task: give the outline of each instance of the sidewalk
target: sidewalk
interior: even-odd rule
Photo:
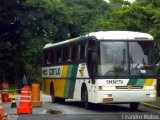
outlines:
[[[160,110],[160,96],[158,96],[156,102],[142,102],[139,104],[149,107]]]

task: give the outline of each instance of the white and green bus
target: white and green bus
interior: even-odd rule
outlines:
[[[84,107],[87,108],[90,106],[90,103],[100,104],[119,103],[125,103],[130,104],[131,109],[137,110],[140,102],[150,102],[156,100],[156,89],[157,81],[154,72],[154,66],[155,68],[154,60],[153,37],[146,33],[126,31],[102,31],[90,33],[86,35],[71,39],[61,42],[53,44],[46,44],[43,49],[43,57],[42,78],[43,76],[42,86],[43,92],[46,94],[51,95],[52,102],[61,102],[67,99],[72,99],[84,102]]]

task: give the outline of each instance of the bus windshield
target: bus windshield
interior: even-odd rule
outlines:
[[[98,76],[125,76],[129,75],[134,76],[141,75],[145,76],[146,75],[153,75],[153,66],[154,62],[153,47],[153,42],[143,41],[133,41],[129,42],[125,41],[101,41],[100,44],[98,54],[100,56],[96,57],[100,59],[97,60],[98,64],[98,67],[97,65],[98,71],[97,69]]]

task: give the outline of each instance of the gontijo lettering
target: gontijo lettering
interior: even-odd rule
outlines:
[[[60,75],[61,73],[61,69],[59,68],[51,68],[53,69],[49,69],[49,75]]]
[[[42,71],[42,75],[48,75],[48,73],[47,69],[43,70]]]
[[[61,68],[50,68],[46,69],[43,69],[42,72],[43,75],[61,75]]]

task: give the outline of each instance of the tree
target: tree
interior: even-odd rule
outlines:
[[[65,11],[66,11],[64,5],[58,0],[47,0],[49,1],[43,0],[28,0],[22,3],[21,4],[21,11],[23,11],[23,16],[22,13],[20,17],[21,21],[21,25],[23,29],[21,31],[22,38],[25,42],[23,48],[23,53],[22,57],[25,72],[28,77],[31,81],[39,81],[41,78],[41,63],[42,49],[44,45],[50,42],[56,42],[61,41],[67,38],[68,30],[68,26],[70,22],[68,16]]]
[[[97,31],[98,25],[97,20],[98,18],[102,18],[108,11],[108,3],[102,0],[89,0],[85,1],[81,0],[65,0],[63,1],[66,7],[71,20],[71,23],[69,27],[70,27],[69,32],[71,33],[71,37],[76,37],[80,35],[82,35],[89,32]]]
[[[160,4],[160,1],[158,0],[135,0],[143,6],[147,6],[145,5],[152,4],[155,8],[159,8]]]
[[[17,2],[16,0],[13,0],[9,1],[0,1],[1,8],[0,10],[1,14],[0,19],[0,67],[1,65],[0,72],[1,73],[0,76],[1,80],[4,79],[2,80],[10,79],[7,77],[13,75],[16,70],[17,72],[15,73],[18,73],[20,71],[21,67],[20,65],[21,63],[20,59],[21,55],[21,49],[20,44],[21,46],[22,41],[20,38],[20,33],[18,23],[19,25],[18,19],[16,16],[16,12]],[[15,74],[16,75],[12,76],[15,80],[17,75]],[[8,74],[13,73],[10,75]]]
[[[41,74],[40,73],[41,59],[42,49],[45,44],[49,42],[53,42],[63,40],[67,37],[68,32],[67,32],[69,21],[68,15],[66,14],[64,6],[59,0],[23,0],[24,1],[13,0],[7,1],[3,0],[0,1],[1,5],[0,10],[1,14],[0,21],[0,41],[1,45],[0,52],[0,64],[1,68],[0,70],[1,74],[1,78],[9,80],[16,83],[22,78],[24,73],[26,73],[29,79],[34,80],[40,79]],[[62,30],[64,30],[63,35],[59,35]]]

